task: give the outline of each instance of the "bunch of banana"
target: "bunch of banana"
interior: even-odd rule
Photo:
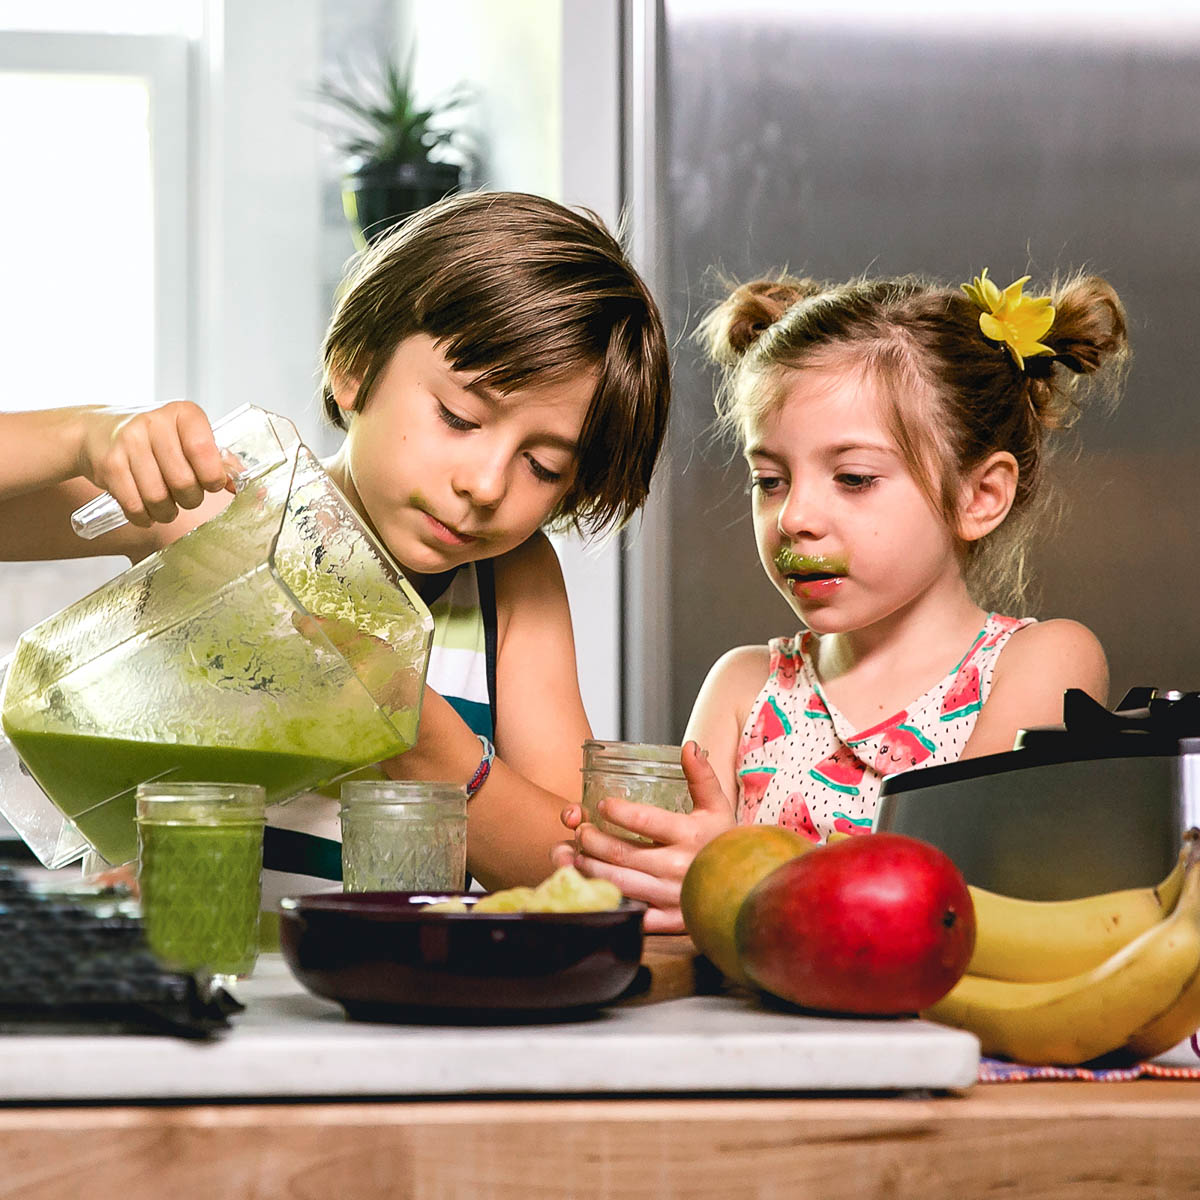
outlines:
[[[1174,868],[1158,885],[1099,894],[1071,900],[1042,902],[1017,899],[970,885],[976,920],[976,941],[967,973],[990,978],[1026,982],[1056,981],[1099,965],[1143,932],[1159,923],[1174,909],[1181,892],[1190,841],[1186,839]]]
[[[972,889],[976,905],[977,948],[967,973],[949,994],[922,1015],[976,1033],[985,1054],[1004,1056],[1024,1063],[1072,1065],[1117,1051],[1130,1058],[1146,1058],[1164,1052],[1200,1028],[1200,831],[1190,830],[1176,868],[1157,888],[1131,890],[1064,902],[1019,901]]]

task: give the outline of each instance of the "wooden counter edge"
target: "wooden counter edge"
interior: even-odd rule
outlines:
[[[1189,1082],[1141,1081],[1115,1084],[1059,1082],[976,1086],[968,1094],[942,1097],[805,1097],[405,1101],[166,1106],[0,1108],[0,1192],[26,1200],[73,1200],[80,1195],[119,1196],[124,1200],[304,1197],[514,1200],[569,1194],[575,1200],[649,1200],[698,1196],[753,1200],[769,1195],[821,1196],[822,1200],[861,1200],[875,1196],[954,1200],[1014,1195],[1065,1200],[1159,1200],[1200,1191],[1200,1157],[1191,1150],[1200,1109],[1200,1088]]]

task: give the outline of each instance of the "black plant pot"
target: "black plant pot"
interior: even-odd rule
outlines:
[[[376,239],[401,220],[459,189],[462,169],[454,164],[438,162],[411,162],[390,166],[369,166],[347,175],[343,182],[343,208],[354,231],[356,242],[360,247]]]

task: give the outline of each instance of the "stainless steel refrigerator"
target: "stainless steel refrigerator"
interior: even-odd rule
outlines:
[[[634,144],[658,182],[643,189],[644,216],[653,216],[653,266],[676,345],[677,397],[656,535],[634,543],[633,558],[662,604],[656,662],[668,664],[666,679],[630,668],[643,715],[635,736],[679,737],[707,667],[728,647],[795,631],[796,619],[763,576],[754,552],[745,470],[734,448],[712,441],[712,379],[689,339],[704,306],[720,293],[713,270],[744,280],[779,267],[831,280],[867,273],[927,273],[958,283],[987,268],[1002,284],[1030,271],[1037,279],[1082,266],[1107,276],[1127,303],[1134,352],[1123,401],[1113,413],[1087,412],[1053,468],[1063,506],[1060,522],[1035,547],[1036,616],[1074,616],[1098,633],[1110,657],[1113,700],[1132,685],[1200,689],[1200,334],[1200,19],[1145,10],[1146,17],[1074,17],[1050,3],[996,31],[969,15],[922,20],[920,3],[891,19],[861,0],[832,14],[803,1],[722,5],[694,0],[641,6],[632,34],[643,41],[642,100],[655,119]]]

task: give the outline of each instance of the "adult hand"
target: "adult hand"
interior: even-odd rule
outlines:
[[[206,494],[233,489],[228,466],[216,444],[208,418],[197,405],[184,401],[173,401],[151,410],[133,412],[111,408],[95,409],[87,423],[80,449],[78,472],[117,499],[130,524],[144,528],[156,523],[170,523],[181,509],[198,508]]]
[[[554,866],[573,865],[585,875],[612,880],[627,898],[645,900],[651,907],[645,919],[646,932],[682,932],[684,928],[678,904],[682,880],[696,853],[714,837],[735,825],[735,806],[725,794],[704,753],[693,741],[684,745],[681,760],[693,803],[691,814],[675,813],[609,796],[599,802],[598,813],[605,821],[651,840],[651,845],[626,841],[584,821],[579,805],[571,805],[562,811],[562,824],[575,832],[575,843],[562,843],[552,851]]]

